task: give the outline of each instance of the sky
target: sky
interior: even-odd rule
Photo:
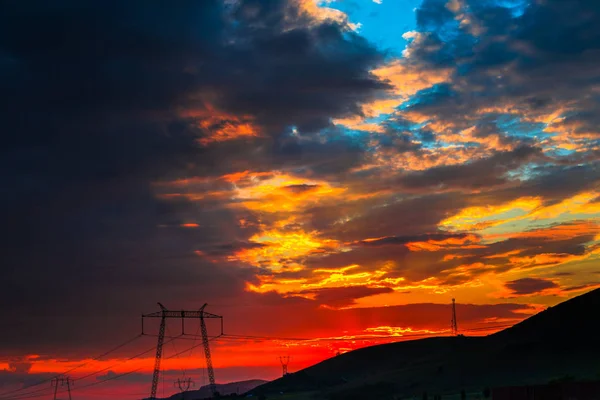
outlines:
[[[53,390],[49,383],[27,387],[70,369],[77,399],[140,398],[149,395],[158,324],[149,320],[140,338],[140,314],[158,311],[157,301],[174,310],[206,308],[223,317],[225,336],[211,341],[217,383],[251,378],[274,379],[281,374],[280,356],[290,356],[290,372],[349,350],[378,343],[450,334],[451,300],[455,297],[459,331],[466,335],[488,334],[600,285],[600,117],[600,4],[595,0],[285,0],[132,1],[25,1],[0,4],[0,177],[2,182],[0,260],[0,398],[49,398]],[[207,383],[203,353],[197,346],[198,321],[190,321],[186,335],[165,344],[161,393],[174,394],[173,381],[187,373],[199,386]],[[180,320],[168,322],[167,336],[180,335]],[[220,327],[209,321],[209,334],[216,337]]]

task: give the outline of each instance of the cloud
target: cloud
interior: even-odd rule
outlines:
[[[505,286],[510,290],[516,295],[532,295],[541,293],[545,291],[545,290],[557,288],[560,286],[551,280],[535,278],[523,278],[517,280],[506,282]]]
[[[219,1],[183,1],[177,8],[135,0],[125,6],[98,1],[82,4],[66,0],[51,4],[33,0],[9,5],[0,16],[0,72],[2,135],[1,179],[10,194],[1,198],[0,208],[11,211],[5,216],[0,248],[4,254],[1,278],[15,284],[0,294],[5,307],[1,317],[9,319],[28,311],[19,328],[0,334],[5,348],[15,354],[29,352],[75,354],[77,349],[108,345],[115,337],[138,330],[127,321],[159,298],[166,303],[177,304],[199,289],[210,301],[243,294],[246,283],[255,281],[255,269],[233,261],[222,263],[224,255],[264,246],[248,240],[258,232],[256,216],[251,211],[224,207],[223,201],[232,189],[229,182],[218,182],[210,196],[204,187],[192,196],[160,197],[157,182],[211,178],[248,170],[269,170],[294,161],[324,173],[343,171],[358,160],[361,150],[349,141],[318,145],[311,138],[332,126],[330,118],[351,115],[388,86],[369,72],[384,60],[378,50],[351,30],[343,18],[318,19],[294,1],[240,1],[227,5]],[[123,328],[106,336],[98,312]],[[55,330],[39,338],[38,327],[60,318]],[[192,229],[163,229],[190,223],[198,224]],[[306,140],[288,136],[293,126]],[[336,148],[337,157],[322,157]]]
[[[499,186],[509,182],[506,176],[509,172],[530,161],[540,155],[539,150],[528,146],[524,146],[511,151],[498,153],[488,158],[460,165],[434,167],[421,172],[414,173],[400,179],[402,186],[408,189],[415,189],[432,187],[441,188],[465,188],[474,190]]]
[[[497,289],[515,296],[554,293],[569,296],[596,285],[583,279],[586,274],[553,275],[556,269],[585,270],[599,253],[598,219],[598,67],[598,6],[592,1],[513,2],[424,0],[416,10],[417,28],[404,36],[409,43],[401,60],[382,52],[364,38],[344,13],[310,0],[184,1],[176,8],[136,1],[123,5],[66,1],[49,4],[34,0],[10,4],[0,16],[0,72],[2,139],[0,178],[6,190],[0,204],[5,213],[0,243],[3,260],[0,278],[12,285],[0,294],[3,320],[18,318],[20,324],[0,333],[4,353],[17,356],[32,352],[74,359],[113,345],[124,336],[139,334],[138,313],[153,308],[157,300],[178,308],[224,304],[233,330],[262,334],[340,334],[340,330],[389,328],[446,329],[447,305],[381,306],[386,302],[420,302],[452,294],[486,303]],[[526,306],[463,306],[470,323],[498,317],[514,321],[532,310]],[[40,336],[40,327],[55,326]]]
[[[381,287],[355,286],[353,287],[341,287],[310,290],[306,290],[294,293],[296,295],[309,296],[307,297],[312,298],[319,304],[338,308],[353,305],[355,300],[357,299],[384,293],[390,293],[394,291],[391,288]]]
[[[19,374],[26,374],[30,371],[33,364],[30,362],[9,362],[8,364],[9,368],[7,369],[11,372]]]

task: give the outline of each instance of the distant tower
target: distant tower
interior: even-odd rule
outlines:
[[[54,391],[54,395],[53,399],[56,400],[57,398],[58,386],[67,386],[67,388],[68,396],[69,400],[72,400],[71,393],[71,385],[73,381],[70,377],[66,376],[64,377],[59,377],[53,378],[51,382],[52,386],[54,386],[55,390]]]
[[[452,314],[451,327],[453,337],[458,335],[457,321],[456,314],[456,307],[455,300],[453,297],[452,302]]]
[[[279,357],[282,367],[282,375],[285,376],[288,374],[288,367],[290,359],[290,356],[281,356]]]
[[[178,378],[174,383],[175,387],[179,388],[180,392],[183,394],[189,390],[194,384],[193,380],[190,378],[183,378],[185,379]]]

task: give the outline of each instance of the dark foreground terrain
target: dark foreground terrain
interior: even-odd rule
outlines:
[[[249,393],[255,398],[282,399],[310,399],[347,400],[392,399],[413,397],[423,399],[425,391],[430,400],[439,394],[455,394],[458,400],[462,391],[467,398],[484,398],[484,389],[500,386],[523,385],[555,381],[600,379],[600,335],[598,331],[600,310],[600,288],[548,309],[508,329],[486,337],[440,337],[381,345],[361,349],[340,355],[303,370],[258,387]]]
[[[245,393],[263,384],[267,383],[267,381],[258,379],[252,379],[254,380],[249,380],[216,385],[217,391],[224,396]],[[173,395],[163,400],[197,400],[211,397],[211,392],[209,386],[205,385],[196,390],[190,390],[183,394],[179,393]]]

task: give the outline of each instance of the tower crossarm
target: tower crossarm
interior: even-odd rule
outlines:
[[[222,318],[222,316],[217,315],[197,310],[190,310],[192,311],[185,310],[181,311],[169,310],[165,310],[164,313],[164,318],[192,318],[197,319],[201,317],[206,318]],[[154,312],[155,313],[145,314],[141,316],[144,318],[162,318],[163,316],[163,312]]]

